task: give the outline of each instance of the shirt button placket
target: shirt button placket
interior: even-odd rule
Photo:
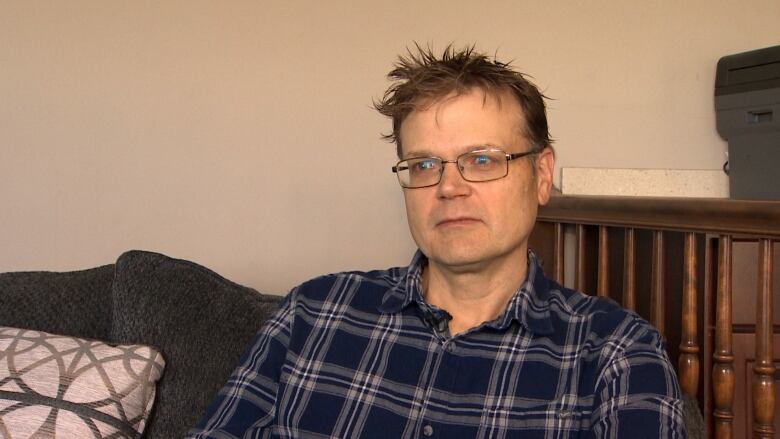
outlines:
[[[427,424],[423,426],[422,432],[425,437],[429,437],[433,436],[434,430],[432,425],[428,424]]]

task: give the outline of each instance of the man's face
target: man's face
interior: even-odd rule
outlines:
[[[501,263],[513,259],[520,263],[526,260],[527,240],[535,221],[538,205],[546,203],[549,199],[554,161],[550,148],[537,155],[535,178],[530,158],[521,158],[509,162],[509,172],[505,178],[486,182],[466,182],[453,164],[445,164],[441,182],[436,186],[414,189],[403,189],[411,235],[430,263],[453,272],[479,271],[496,262]],[[461,154],[486,147],[499,148],[510,154],[531,150],[532,146],[522,134],[525,125],[521,107],[511,95],[503,94],[500,99],[477,88],[461,96],[442,99],[432,105],[409,114],[402,124],[400,134],[403,146],[403,158],[434,156],[453,161]]]

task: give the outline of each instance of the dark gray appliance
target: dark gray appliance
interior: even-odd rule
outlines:
[[[729,160],[728,165],[730,192],[731,198],[780,200],[780,45],[722,57],[718,62],[715,85],[715,104],[717,129],[721,137],[728,141]]]

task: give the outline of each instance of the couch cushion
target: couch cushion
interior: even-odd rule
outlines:
[[[160,355],[154,348],[137,345],[110,346],[104,342],[51,334],[40,331],[0,327],[0,432],[0,436],[9,439],[35,437],[60,437],[64,438],[97,437],[135,438],[141,435],[154,402],[155,384],[160,377],[165,364]]]
[[[95,339],[107,339],[111,328],[111,286],[114,274],[114,265],[107,265],[100,267],[81,271],[63,272],[13,272],[0,274],[0,326],[18,327],[39,330],[52,333]]]
[[[113,292],[114,298],[112,340],[148,344],[160,349],[167,363],[165,374],[158,387],[158,400],[145,438],[167,438],[182,437],[198,420],[211,400],[223,385],[249,342],[270,315],[277,309],[281,297],[263,295],[252,289],[236,284],[197,264],[151,252],[133,251],[123,254],[117,261]]]

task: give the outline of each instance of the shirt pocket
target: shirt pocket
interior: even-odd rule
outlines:
[[[502,436],[512,438],[540,438],[572,439],[582,437],[583,431],[587,431],[590,414],[576,395],[566,394],[554,400],[507,399],[507,405],[499,407],[486,408],[482,416],[479,438],[490,438]]]
[[[578,433],[583,430],[587,429],[590,414],[587,406],[583,405],[583,401],[576,395],[570,394],[566,394],[547,405],[547,428],[557,432],[561,432]],[[577,433],[572,435],[565,435],[560,437],[577,437]]]

